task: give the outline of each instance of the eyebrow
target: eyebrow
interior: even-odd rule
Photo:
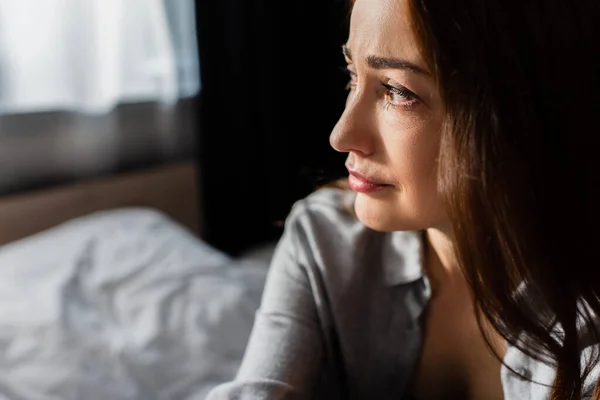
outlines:
[[[375,69],[395,69],[408,70],[417,73],[427,75],[431,75],[428,71],[408,61],[400,59],[392,58],[388,58],[371,55],[366,57],[366,61],[370,68]],[[342,48],[343,55],[348,59],[352,61],[352,57],[349,49],[345,44]]]

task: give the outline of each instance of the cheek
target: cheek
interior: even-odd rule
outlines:
[[[402,126],[386,132],[382,132],[383,146],[386,150],[388,166],[398,185],[411,193],[420,193],[424,191],[428,192],[436,188],[437,172],[437,161],[441,136],[439,124],[426,121],[409,121]]]
[[[419,132],[414,135],[407,135],[402,139],[396,141],[390,165],[395,174],[395,178],[397,185],[396,198],[397,210],[403,215],[416,220],[425,222],[439,217],[441,207],[437,187],[437,160],[439,149],[438,142],[429,137],[423,137],[429,132]],[[424,136],[417,136],[424,133]]]
[[[432,123],[404,125],[402,130],[397,127],[384,131],[380,131],[381,144],[385,154],[385,165],[396,186],[388,195],[377,198],[366,195],[357,195],[355,207],[358,217],[367,225],[376,230],[384,231],[403,230],[414,230],[425,229],[444,222],[445,214],[437,189],[437,160],[439,152],[440,134],[440,125]]]

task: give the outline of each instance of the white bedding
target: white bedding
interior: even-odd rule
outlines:
[[[0,248],[0,399],[21,400],[56,399],[65,400],[174,399],[202,400],[211,387],[234,376],[239,364],[259,302],[266,273],[266,262],[256,258],[240,264],[206,245],[160,213],[143,209],[127,209],[97,214],[77,220],[13,244]]]

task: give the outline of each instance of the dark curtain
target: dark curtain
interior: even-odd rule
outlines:
[[[197,143],[205,237],[209,243],[234,255],[248,247],[276,238],[281,232],[281,224],[294,202],[308,194],[320,184],[342,175],[345,156],[334,152],[328,144],[329,133],[343,110],[347,78],[341,71],[342,64],[341,47],[347,36],[349,7],[346,0],[316,0],[292,1],[270,0],[197,0],[199,43],[203,86],[200,102],[200,128]]]

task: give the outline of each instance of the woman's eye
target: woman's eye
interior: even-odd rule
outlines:
[[[415,105],[418,101],[418,97],[412,92],[404,87],[398,87],[387,84],[382,82],[382,84],[386,90],[386,98],[390,106],[394,106],[411,107]]]
[[[385,90],[386,107],[390,106],[393,107],[402,107],[407,109],[417,105],[419,98],[418,96],[403,86],[399,85],[397,86],[382,82],[381,83]],[[345,68],[345,70],[349,77],[349,81],[346,87],[347,90],[352,91],[358,86],[358,74],[349,66]]]

